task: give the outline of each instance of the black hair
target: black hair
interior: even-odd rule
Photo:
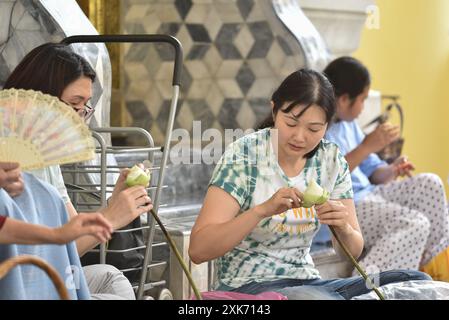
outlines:
[[[274,105],[273,110],[273,114],[263,121],[259,128],[260,129],[274,126],[274,119],[278,112],[289,113],[296,105],[304,105],[305,107],[297,116],[297,118],[301,117],[305,111],[313,105],[317,105],[318,107],[322,108],[326,116],[326,123],[330,122],[335,112],[335,99],[333,87],[326,77],[321,73],[317,71],[309,69],[301,69],[294,72],[287,77],[273,94],[271,100]],[[307,154],[306,158],[313,157],[319,145],[314,150]],[[284,110],[282,108],[286,102],[290,103]]]
[[[345,94],[348,94],[350,99],[354,99],[363,92],[366,87],[369,86],[371,81],[368,69],[358,60],[354,58],[345,56],[338,58],[333,61],[325,68],[323,72],[327,77],[334,87],[336,97],[339,97]]]
[[[35,48],[26,55],[13,71],[5,82],[4,89],[14,88],[19,89],[29,89],[39,91],[60,98],[64,90],[69,84],[83,76],[90,78],[93,82],[96,77],[96,73],[85,59],[72,51],[68,45],[52,43],[46,43]]]

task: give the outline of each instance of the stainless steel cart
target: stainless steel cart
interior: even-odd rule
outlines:
[[[96,159],[87,163],[70,165],[62,168],[64,175],[71,175],[71,181],[67,185],[75,208],[79,211],[94,211],[99,208],[107,205],[107,197],[112,191],[120,169],[124,167],[128,167],[134,163],[119,165],[113,156],[119,154],[136,154],[141,159],[143,153],[152,164],[152,181],[147,190],[153,201],[154,210],[157,214],[159,209],[165,205],[160,203],[162,190],[166,187],[163,183],[164,179],[164,173],[167,163],[174,121],[179,94],[182,65],[182,48],[180,43],[176,38],[166,35],[100,35],[96,36],[88,35],[67,37],[61,42],[66,44],[81,43],[168,43],[173,47],[175,53],[172,86],[172,96],[164,144],[160,146],[156,146],[150,133],[143,128],[126,127],[91,128],[93,135],[97,142]],[[166,264],[168,261],[153,261],[153,248],[166,245],[165,242],[154,243],[155,222],[151,214],[146,213],[146,224],[141,227],[115,231],[124,233],[139,232],[145,232],[145,243],[141,246],[117,250],[108,249],[104,243],[96,250],[100,256],[100,263],[105,263],[107,254],[122,253],[134,250],[144,250],[144,264],[140,267],[120,270],[125,273],[132,271],[140,270],[140,280],[134,287],[138,299],[142,299],[146,290],[165,285],[165,281],[149,281],[152,269]],[[146,143],[142,146],[137,147],[125,146],[113,146],[106,143],[105,134],[118,133],[126,135],[136,134],[142,136]],[[164,298],[167,298],[167,292],[163,290]],[[157,176],[157,181],[153,178]]]

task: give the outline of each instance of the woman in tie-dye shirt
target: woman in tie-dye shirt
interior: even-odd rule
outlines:
[[[279,291],[290,299],[313,298],[347,299],[369,291],[362,278],[322,280],[309,253],[312,240],[321,224],[331,225],[355,258],[359,257],[363,247],[363,240],[355,212],[350,174],[347,163],[336,145],[323,139],[329,122],[334,114],[335,102],[332,86],[324,76],[316,71],[301,69],[288,76],[272,96],[272,115],[261,130],[243,137],[229,145],[214,171],[203,207],[192,231],[189,252],[191,259],[196,263],[217,259],[217,276],[216,289],[254,294],[266,291]],[[330,200],[322,205],[306,209],[301,207],[302,192],[313,178],[330,193]],[[394,271],[377,275],[381,285],[392,282],[408,280],[429,279],[425,274],[414,271]],[[334,243],[335,250],[341,251]]]

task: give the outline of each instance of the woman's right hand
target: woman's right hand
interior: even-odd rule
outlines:
[[[23,192],[24,188],[24,182],[22,177],[20,168],[19,163],[0,162],[0,188],[3,188],[11,197],[15,197],[19,195]]]
[[[82,236],[86,235],[90,235],[95,237],[101,242],[105,242],[111,238],[111,234],[113,231],[112,225],[107,220],[101,213],[82,213],[77,215],[73,218],[67,223],[60,227],[55,229],[54,232],[56,236],[55,242],[60,244],[64,244],[77,239]]]
[[[268,200],[261,204],[257,206],[258,211],[263,219],[275,215],[280,214],[292,208],[297,208],[301,206],[303,195],[298,189],[292,187],[290,188],[281,188]]]
[[[400,130],[398,126],[393,125],[390,123],[385,123],[380,125],[372,132],[366,136],[362,143],[368,149],[370,153],[376,153],[380,151],[390,144],[394,141],[398,139],[400,134]]]
[[[112,225],[115,230],[124,227],[140,215],[149,211],[153,208],[152,200],[148,195],[144,186],[134,186],[123,190],[110,200],[107,207],[101,210],[100,210]]]

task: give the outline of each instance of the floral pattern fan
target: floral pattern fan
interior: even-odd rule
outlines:
[[[51,165],[58,165],[89,160],[94,158],[95,144],[89,129],[80,116],[72,109],[55,97],[37,91],[9,89],[0,91],[0,162],[18,162],[23,170],[39,169]]]

